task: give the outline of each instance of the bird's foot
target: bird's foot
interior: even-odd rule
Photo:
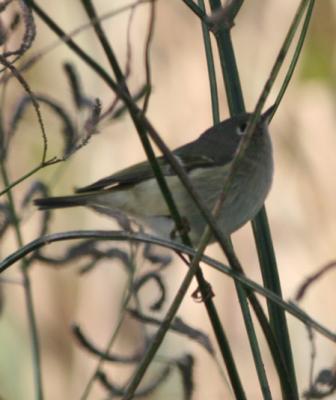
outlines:
[[[214,297],[215,295],[209,282],[205,281],[206,287],[205,285],[205,289],[200,289],[200,287],[199,287],[192,293],[192,297],[195,301],[200,303],[203,302],[204,302],[209,299]]]

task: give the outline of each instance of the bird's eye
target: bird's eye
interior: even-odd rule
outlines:
[[[236,130],[238,135],[240,136],[244,135],[246,130],[247,124],[248,123],[244,123],[240,124],[237,128],[237,130]]]

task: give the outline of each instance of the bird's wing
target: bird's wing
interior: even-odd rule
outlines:
[[[225,127],[232,122],[227,120],[210,128],[194,141],[178,148],[173,151],[177,161],[187,172],[197,168],[205,168],[218,165],[224,165],[231,162],[239,143],[240,137],[234,133],[234,128],[230,126]],[[76,190],[77,193],[82,193],[115,188],[120,188],[124,186],[133,185],[154,177],[152,168],[148,160],[132,166],[117,172],[94,183]],[[157,158],[162,172],[165,176],[170,176],[176,174],[164,157]],[[223,143],[223,130],[227,130],[229,134]]]
[[[154,176],[152,169],[148,161],[145,161],[134,165],[117,172],[116,173],[101,179],[87,186],[80,188],[76,189],[76,192],[79,193],[102,190],[114,187],[119,187],[125,185],[130,185],[138,183],[144,180],[149,179]],[[159,163],[163,170],[166,170],[162,159],[158,159]]]
[[[77,193],[82,193],[113,188],[113,187],[120,188],[123,186],[133,185],[154,177],[154,173],[150,164],[147,160],[117,172],[116,173],[101,179],[87,186],[75,189]],[[188,171],[194,168],[213,165],[212,160],[206,157],[190,155],[192,156],[184,158],[182,160],[180,156],[177,156],[177,161]],[[161,156],[158,160],[161,170],[164,176],[170,176],[176,174],[168,162]]]

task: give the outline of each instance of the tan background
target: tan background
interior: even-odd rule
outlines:
[[[335,63],[336,7],[333,1],[317,2],[311,27],[300,63],[272,125],[276,169],[272,191],[266,202],[285,298],[289,300],[305,277],[327,262],[336,258],[336,182],[335,178],[336,162]],[[46,399],[78,399],[97,362],[79,348],[70,333],[69,326],[77,321],[94,341],[101,346],[107,341],[117,320],[121,296],[127,277],[118,263],[101,263],[94,271],[80,278],[77,274],[78,265],[55,271],[44,266],[34,266],[31,275],[42,348],[43,374]],[[150,101],[149,117],[168,145],[173,148],[193,139],[212,123],[207,73],[199,22],[179,0],[162,1],[158,2],[155,36],[152,50],[153,94]],[[246,1],[233,29],[233,38],[247,109],[252,111],[299,1],[257,1]],[[68,193],[76,186],[84,185],[144,158],[144,153],[130,119],[126,117],[110,125],[101,127],[99,135],[94,136],[89,144],[64,164],[48,168],[15,189],[14,195],[18,205],[29,183],[38,178],[50,183],[54,195]],[[25,306],[22,288],[13,282],[3,285],[6,300],[0,327],[0,394],[5,399],[32,399],[32,372]],[[102,81],[62,45],[47,55],[25,76],[34,92],[46,93],[71,108],[71,95],[60,63],[66,60],[74,61],[81,75],[86,93],[100,98],[104,107],[114,98]],[[249,400],[261,399],[254,368],[232,281],[205,267],[206,275],[216,295],[215,300],[232,347]],[[199,346],[171,333],[160,351],[161,355],[179,355],[188,350],[196,356],[194,400],[231,398],[218,366]],[[41,154],[41,141],[35,115],[31,112],[26,114],[11,148],[9,163],[10,178],[14,180],[36,165]],[[334,316],[336,272],[331,272],[312,287],[301,306],[315,318],[335,331],[336,326]],[[143,41],[147,25],[148,7],[142,5],[136,13],[132,30],[132,64],[130,84],[134,90],[144,82]],[[111,222],[86,210],[55,211],[52,226],[54,232],[75,229],[111,229]],[[305,326],[289,317],[289,323],[300,390],[307,388],[310,363],[310,347]],[[45,0],[40,2],[68,32],[87,20],[78,0],[52,2]],[[246,226],[233,236],[238,254],[249,276],[259,280],[258,263],[250,226]],[[127,13],[103,23],[121,62],[125,65],[125,39]],[[182,305],[180,315],[193,326],[211,332],[203,306],[192,301],[189,295]],[[127,319],[114,349],[119,352],[131,352],[142,336],[131,320]],[[316,370],[331,367],[335,361],[335,345],[317,335]],[[60,153],[59,124],[46,108],[41,108],[48,132],[50,157]],[[109,68],[97,41],[90,31],[85,31],[75,39],[96,59]],[[182,399],[179,376],[175,373],[173,378],[150,398],[155,399]],[[173,297],[186,269],[177,259],[164,275],[169,285],[169,299]],[[25,212],[24,239],[27,243],[35,237],[39,213],[32,208]],[[38,35],[30,54],[34,53],[54,40],[55,36],[37,19]],[[278,384],[268,352],[264,349],[265,362],[274,391],[274,398],[279,399]],[[125,4],[124,0],[112,1],[94,1],[98,11],[102,13]],[[17,84],[13,82],[7,98],[8,113],[12,110],[20,94]],[[121,384],[128,375],[129,368],[115,366],[112,370],[114,382]],[[7,255],[16,248],[14,237],[8,235],[2,244],[1,256]],[[3,276],[16,282],[22,278],[16,265]],[[228,116],[221,78],[218,73],[221,96],[222,119]],[[144,307],[155,294],[147,287],[142,293]],[[62,244],[48,246],[48,252],[62,254]],[[215,245],[207,249],[210,255],[223,258]],[[103,398],[97,384],[89,399]],[[77,115],[78,125],[83,124],[85,116]],[[279,82],[272,94],[269,104],[274,101]],[[146,264],[140,263],[138,274],[145,270]]]

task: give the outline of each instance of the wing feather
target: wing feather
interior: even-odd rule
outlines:
[[[192,142],[178,148],[173,151],[178,162],[184,167],[186,171],[190,171],[196,168],[205,168],[213,166],[225,165],[231,161],[239,144],[241,137],[235,133],[235,126],[231,120],[227,120],[212,127],[203,133],[199,138]],[[151,166],[148,161],[144,161],[115,173],[84,187],[76,189],[76,193],[82,193],[113,189],[120,189],[129,185],[134,185],[143,181],[153,178],[154,174]],[[165,176],[169,176],[176,175],[174,171],[166,161],[164,157],[158,157],[158,161],[162,171]],[[243,122],[247,120],[247,113],[238,117]],[[226,135],[225,146],[221,146],[223,139],[222,135]]]

